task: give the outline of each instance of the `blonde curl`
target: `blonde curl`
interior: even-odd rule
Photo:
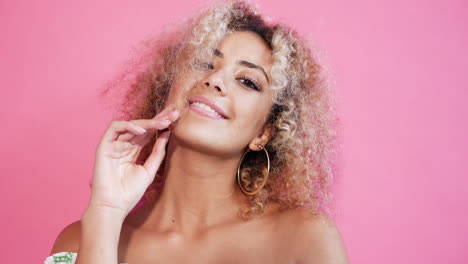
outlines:
[[[272,50],[271,87],[275,92],[271,114],[266,123],[273,125],[273,135],[269,143],[265,146],[271,157],[270,176],[266,185],[259,193],[248,198],[248,206],[240,211],[239,215],[245,219],[261,214],[269,201],[278,202],[282,208],[307,207],[316,212],[331,213],[330,208],[331,196],[330,189],[333,176],[333,167],[336,156],[336,131],[337,119],[335,115],[334,103],[326,70],[319,61],[317,52],[311,48],[309,43],[294,30],[284,25],[268,23],[262,18],[256,6],[248,1],[235,1],[222,2],[201,10],[194,16],[168,30],[146,40],[136,49],[136,53],[121,72],[104,87],[101,96],[110,98],[118,106],[115,118],[128,119],[151,118],[163,108],[172,85],[179,77],[180,67],[193,67],[197,62],[209,59],[213,56],[212,52],[225,35],[236,30],[253,30],[262,37]],[[254,188],[260,184],[260,177],[264,172],[265,162],[252,158],[251,167],[242,169],[242,184]],[[148,156],[154,143],[154,139],[141,151],[140,160],[144,161]],[[189,57],[190,63],[181,63]],[[153,187],[147,189],[155,192]]]

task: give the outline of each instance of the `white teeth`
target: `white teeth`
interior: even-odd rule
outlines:
[[[207,105],[199,102],[193,102],[195,103],[191,103],[198,106],[199,107],[209,111],[213,113],[217,116],[221,118],[224,118],[220,115],[213,109]]]

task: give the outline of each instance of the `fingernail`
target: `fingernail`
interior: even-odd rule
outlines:
[[[142,133],[146,133],[147,131],[147,130],[141,127],[137,126],[136,129]]]
[[[167,119],[166,119],[161,122],[163,122],[167,125],[171,123],[171,121]]]

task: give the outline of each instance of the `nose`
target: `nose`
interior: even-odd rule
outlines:
[[[210,87],[215,89],[217,93],[218,93],[224,96],[227,92],[227,90],[222,79],[221,72],[218,71],[211,74],[204,79],[203,83],[206,88],[210,88]]]

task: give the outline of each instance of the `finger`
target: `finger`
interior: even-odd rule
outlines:
[[[138,149],[134,147],[134,145],[129,142],[124,142],[114,141],[109,144],[104,146],[99,146],[96,151],[96,155],[99,156],[107,156],[116,159],[124,157],[122,156],[127,156],[133,152],[138,151]]]
[[[170,131],[167,131],[158,136],[158,137],[153,148],[152,152],[145,162],[143,166],[148,171],[149,175],[155,175],[166,153],[165,148],[170,136]]]
[[[168,115],[168,119],[172,122],[175,122],[180,116],[180,111],[178,110],[173,110],[175,111],[171,111]]]
[[[135,137],[136,136],[132,133],[126,132],[122,132],[124,133],[119,134],[115,141],[118,141],[125,142],[129,141]]]
[[[162,119],[147,119],[131,120],[131,122],[135,124],[139,127],[144,129],[148,131],[154,132],[156,130],[162,130],[168,128],[171,123],[176,121],[179,118],[180,112],[179,110],[173,110],[165,115]],[[116,140],[121,141],[129,141],[138,136],[143,134],[135,134],[130,131],[128,132],[119,134]]]
[[[164,119],[146,119],[134,120],[130,121],[132,122],[138,126],[143,128],[147,130],[148,131],[162,130],[166,128],[171,124],[171,120],[170,120],[166,118]]]
[[[131,128],[128,130],[124,132],[119,132],[115,139],[115,141],[121,141],[123,142],[128,141],[136,136],[143,136],[149,133],[148,132],[148,131],[140,126],[136,125],[135,128]]]
[[[146,129],[143,128],[131,122],[125,121],[112,121],[109,127],[104,134],[103,139],[103,140],[108,141],[112,141],[116,140],[120,133],[124,132],[128,132],[127,131],[136,135],[140,135],[146,133]]]
[[[136,125],[145,129],[149,132],[141,135],[139,135],[128,132],[120,134],[117,139],[119,141],[132,141],[133,139],[137,139],[137,141],[141,141],[140,139],[143,137],[149,136],[150,135],[157,130],[162,130],[168,128],[170,124],[178,118],[178,111],[177,113],[171,112],[169,116],[166,117],[170,119],[164,119],[160,120],[156,119],[145,119],[135,120],[129,121],[135,123]]]
[[[132,144],[129,142],[114,142],[113,146],[113,150],[116,155],[122,156],[128,154],[128,153],[132,148],[133,144]]]

